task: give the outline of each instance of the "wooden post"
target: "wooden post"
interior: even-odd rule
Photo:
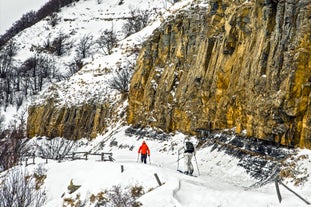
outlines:
[[[104,153],[102,151],[101,156],[101,161],[104,161]]]
[[[76,159],[75,158],[75,152],[73,152],[72,155],[72,160]]]
[[[124,171],[124,167],[125,166],[121,165],[121,173],[125,172]]]
[[[26,158],[25,160],[26,162],[25,164],[27,167],[28,163],[28,158]]]
[[[282,200],[281,194],[279,189],[278,180],[277,178],[275,181],[275,185],[278,198],[279,202],[280,204]]]
[[[154,175],[160,187],[162,184],[157,174],[155,172]]]

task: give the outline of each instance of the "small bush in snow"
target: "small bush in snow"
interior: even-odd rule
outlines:
[[[90,197],[90,202],[92,203],[96,203],[95,207],[96,206],[97,207],[102,206],[106,206],[106,205],[108,201],[106,197],[105,198],[105,194],[108,192],[104,191],[106,192],[100,192],[95,195],[93,193]]]
[[[38,148],[37,146],[39,156],[45,159],[50,159],[61,160],[65,158],[68,154],[72,152],[75,146],[75,142],[71,140],[67,140],[62,138],[53,138],[55,139],[48,140],[44,140],[43,143],[38,144]]]
[[[122,28],[123,31],[126,37],[138,32],[147,26],[150,15],[150,12],[146,10],[147,11],[143,11],[136,9],[138,10],[134,10],[130,11],[130,16],[126,21]]]
[[[41,189],[36,189],[36,182],[35,177],[31,175],[24,169],[14,169],[9,172],[2,181],[0,187],[0,206],[7,207],[41,207],[44,203],[46,199],[45,191]]]
[[[139,198],[140,197],[145,193],[142,186],[133,186],[133,188],[132,186],[130,190],[131,192],[131,196],[135,198]]]
[[[83,201],[82,202],[80,194],[77,194],[75,198],[64,198],[63,205],[63,207],[86,207],[86,202],[85,200]]]
[[[125,68],[126,69],[120,69],[118,72],[117,70],[114,76],[109,84],[110,88],[114,89],[121,93],[121,94],[125,94],[128,93],[129,89],[129,87],[130,79],[131,75],[129,70]]]
[[[99,47],[103,52],[105,55],[109,55],[113,53],[112,52],[113,48],[117,45],[118,40],[115,33],[114,33],[112,29],[111,30],[105,29],[107,30],[102,31],[99,38],[98,38],[96,42],[99,46]]]
[[[85,58],[89,56],[90,55],[90,51],[91,47],[96,43],[93,40],[93,36],[91,34],[87,34],[85,35],[81,38],[79,42],[76,50],[77,54],[77,57],[81,58]]]
[[[138,207],[142,205],[141,203],[136,201],[137,197],[133,197],[132,191],[127,189],[125,190],[124,190],[120,187],[122,186],[113,186],[111,190],[108,193],[109,206],[114,207]]]
[[[26,143],[28,140],[24,139],[24,132],[25,132],[21,124],[19,127],[12,126],[11,128],[2,132],[0,132],[0,141],[1,139],[0,146],[0,169],[5,170],[6,170],[16,165],[21,157],[26,154],[27,150]]]

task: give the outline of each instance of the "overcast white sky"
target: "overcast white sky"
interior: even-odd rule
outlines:
[[[32,10],[36,11],[47,2],[50,0],[0,0],[0,35],[1,35],[12,26],[13,23],[22,17],[22,15]]]

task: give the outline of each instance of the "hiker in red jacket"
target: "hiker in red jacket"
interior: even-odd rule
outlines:
[[[141,162],[145,163],[146,165],[147,159],[147,155],[150,156],[150,151],[145,141],[143,141],[142,145],[139,147],[138,154],[141,153]]]

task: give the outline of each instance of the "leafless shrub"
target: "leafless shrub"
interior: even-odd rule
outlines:
[[[75,146],[75,142],[71,140],[67,140],[62,138],[54,138],[50,140],[44,140],[43,143],[42,143],[37,146],[38,152],[38,156],[39,156],[45,159],[50,159],[61,160],[65,158],[68,154],[72,152]]]
[[[25,169],[12,169],[6,176],[2,181],[0,188],[0,206],[7,207],[41,207],[44,203],[46,199],[45,191],[41,189],[36,190],[36,183],[35,178],[31,175],[29,175]]]
[[[105,55],[109,55],[112,54],[112,50],[117,44],[118,39],[117,39],[116,35],[113,31],[113,29],[109,30],[107,29],[103,31],[102,31],[99,38],[98,38],[96,42],[99,46]]]
[[[1,115],[0,113],[0,134],[2,132],[3,128],[3,124],[5,120],[5,119],[4,115]],[[0,138],[1,140],[1,135]]]
[[[52,27],[56,26],[57,24],[60,20],[60,18],[59,18],[57,13],[55,12],[56,13],[52,13],[50,16],[49,22]]]
[[[72,47],[72,42],[69,41],[69,37],[63,33],[61,32],[59,32],[58,36],[53,40],[51,45],[52,49],[49,49],[58,56],[62,56],[68,49]]]
[[[113,186],[111,190],[108,192],[108,196],[109,204],[113,207],[138,207],[142,205],[142,204],[136,201],[137,197],[134,196],[132,196],[136,194],[131,194],[131,190],[125,189],[127,190],[122,190],[121,186]]]
[[[126,69],[122,69],[118,71],[117,70],[114,76],[109,84],[110,88],[114,89],[118,91],[123,94],[128,93],[129,89],[130,78],[130,74],[129,70]]]
[[[86,207],[86,205],[87,201],[85,200],[81,200],[81,198],[80,194],[76,194],[75,198],[64,198],[63,201],[63,207]]]
[[[0,133],[0,138],[2,142],[0,146],[0,169],[5,170],[6,170],[16,165],[21,157],[25,154],[26,150],[26,145],[27,139],[24,138],[24,133],[25,133],[24,129],[21,125],[18,127],[12,127],[9,129],[4,131]]]
[[[13,57],[16,55],[19,49],[13,38],[12,40],[10,40],[4,49],[4,51],[8,56],[12,58]]]
[[[69,64],[67,64],[68,69],[69,67],[69,72],[68,76],[70,77],[71,76],[81,69],[83,67],[83,63],[81,59],[80,58],[76,58],[74,61]]]
[[[78,46],[76,50],[77,52],[77,56],[81,58],[86,58],[88,55],[89,57],[90,49],[94,44],[93,40],[93,36],[90,34],[86,34],[88,35],[84,35],[80,40],[78,44]]]
[[[74,197],[65,197],[63,200],[63,205],[64,207],[69,206],[77,206],[82,207],[91,205],[95,207],[139,207],[143,204],[140,204],[142,203],[135,201],[145,193],[142,186],[134,186],[130,187],[122,188],[118,185],[119,186],[112,186],[112,188],[108,190],[102,191],[96,194],[91,194],[89,198],[81,199],[81,198],[80,194],[78,194]]]
[[[147,26],[149,20],[150,14],[150,12],[146,10],[144,11],[142,11],[137,9],[135,10],[131,10],[130,12],[130,16],[125,23],[122,28],[123,31],[126,37],[130,36],[130,35],[140,31],[141,30],[145,27]]]

